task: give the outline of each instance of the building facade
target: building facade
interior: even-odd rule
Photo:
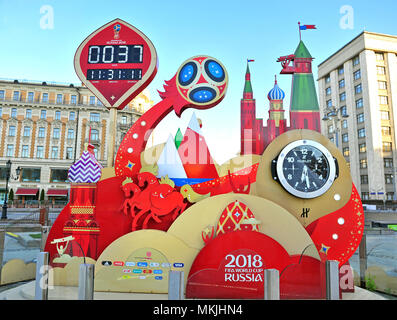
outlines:
[[[349,164],[353,181],[361,194],[362,200],[396,200],[396,178],[397,164],[395,123],[397,119],[397,36],[373,33],[364,31],[318,66],[318,82],[320,110],[323,121],[322,133],[330,138],[338,147]]]
[[[107,138],[109,134],[109,112],[95,96],[84,86],[54,84],[15,80],[13,81],[0,81],[0,203],[4,201],[6,184],[5,177],[5,165],[8,160],[12,161],[11,176],[9,183],[10,198],[21,205],[43,199],[53,202],[67,200],[69,187],[68,176],[68,169],[80,156],[84,149],[84,144],[88,142],[95,146],[95,156],[103,166],[107,167]],[[153,103],[150,99],[149,92],[145,90],[125,107],[122,111],[118,111],[116,150],[122,139],[131,126]],[[19,176],[15,175],[18,166],[21,170]]]

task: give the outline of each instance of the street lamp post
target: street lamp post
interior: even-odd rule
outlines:
[[[2,212],[1,219],[3,220],[7,219],[8,201],[8,187],[9,181],[11,177],[11,166],[12,164],[10,160],[9,159],[6,163],[6,182],[5,197],[4,202],[2,208]],[[16,180],[19,176],[21,169],[19,166],[16,170],[16,178],[15,178]]]
[[[338,108],[334,106],[329,106],[331,107],[326,107],[324,110],[324,117],[321,119],[326,122],[331,121],[332,121],[333,125],[333,133],[335,136],[335,143],[337,147],[338,149],[339,147],[339,138],[338,134],[340,130],[339,127],[338,122],[343,118],[348,118],[349,116],[348,114],[342,111],[342,108]]]
[[[2,208],[2,214],[1,218],[2,220],[7,219],[7,213],[8,205],[7,207],[8,193],[8,185],[10,176],[11,168],[11,162],[9,159],[6,164],[6,182],[5,197],[4,202]]]

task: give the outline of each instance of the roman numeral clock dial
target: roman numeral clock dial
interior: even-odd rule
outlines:
[[[309,140],[298,140],[289,144],[282,150],[277,158],[272,161],[272,168],[273,178],[279,182],[287,192],[295,196],[301,198],[315,198],[320,196],[326,192],[332,185],[338,174],[338,165],[336,160],[326,148],[318,142]]]

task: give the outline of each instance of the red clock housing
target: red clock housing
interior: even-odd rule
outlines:
[[[108,108],[116,108],[120,110],[130,101],[142,91],[153,79],[157,72],[157,67],[158,63],[156,50],[151,41],[140,31],[131,25],[120,19],[115,19],[98,29],[90,35],[81,43],[76,52],[74,60],[75,71],[80,79],[87,87]]]

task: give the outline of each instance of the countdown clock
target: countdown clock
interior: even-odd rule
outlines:
[[[315,198],[320,196],[326,192],[332,185],[338,174],[338,167],[337,160],[331,154],[328,149],[318,142],[310,140],[298,140],[289,144],[282,150],[277,158],[272,161],[272,168],[273,178],[279,182],[287,192],[295,196],[301,198]]]
[[[74,60],[74,64],[77,75],[90,91],[94,93],[108,109],[113,108],[121,109],[147,86],[153,79],[157,71],[157,66],[158,62],[155,48],[150,40],[139,30],[121,19],[115,19],[98,29],[86,38],[77,49]]]

